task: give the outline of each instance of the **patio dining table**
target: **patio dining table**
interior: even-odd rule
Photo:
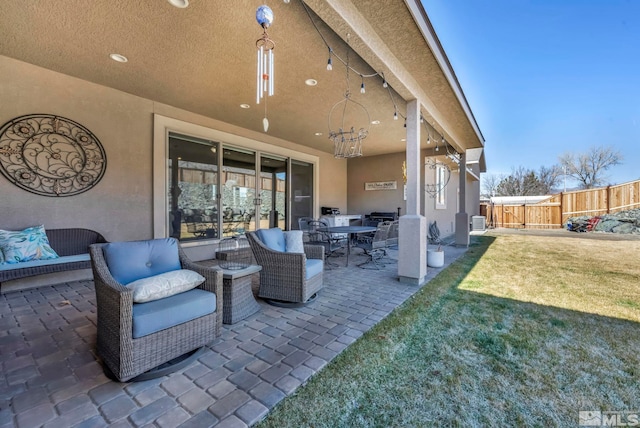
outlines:
[[[351,243],[353,239],[357,234],[364,233],[368,233],[375,232],[377,228],[369,226],[334,226],[330,227],[321,227],[317,228],[317,231],[326,233],[335,234],[349,234],[349,237],[347,241],[347,248],[346,261],[345,266],[348,266],[351,247]]]

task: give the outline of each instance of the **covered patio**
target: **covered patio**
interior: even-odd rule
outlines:
[[[11,42],[0,46],[1,94],[0,121],[10,128],[23,117],[46,112],[46,117],[72,121],[94,134],[104,150],[90,187],[70,198],[46,189],[35,189],[36,197],[17,186],[27,178],[0,181],[7,203],[0,206],[1,228],[14,230],[41,223],[47,228],[83,227],[100,232],[110,242],[172,236],[185,229],[193,240],[181,243],[194,259],[212,256],[220,237],[277,223],[284,229],[297,229],[300,216],[320,217],[320,207],[335,207],[345,214],[365,215],[374,211],[401,212],[399,278],[420,285],[426,277],[426,240],[428,223],[438,220],[443,235],[455,235],[458,245],[468,245],[469,217],[479,212],[479,173],[484,170],[484,156],[469,157],[469,150],[483,150],[484,140],[460,85],[421,3],[417,0],[281,1],[270,4],[274,17],[267,36],[277,44],[273,51],[275,69],[257,76],[274,87],[273,96],[256,94],[256,45],[266,31],[256,21],[256,4],[245,2],[223,6],[210,2],[161,1],[155,2],[97,2],[90,7],[72,2],[29,3],[15,0],[5,3],[0,21],[0,37]],[[351,126],[361,137],[361,149],[341,153],[335,135],[348,135]],[[188,192],[178,186],[199,180],[204,194],[184,202]],[[281,207],[271,200],[277,173],[283,177]],[[241,157],[254,177],[241,183],[237,163]],[[331,117],[347,97],[356,112]],[[21,159],[10,159],[8,168],[21,169]],[[257,174],[270,173],[276,177],[266,180]],[[200,150],[184,149],[195,144]]]
[[[194,364],[168,378],[123,385],[106,379],[96,355],[96,311],[92,275],[60,284],[0,294],[1,349],[0,426],[180,426],[246,426],[258,421],[277,403],[428,282],[441,269],[427,268],[427,224],[437,221],[443,235],[459,247],[446,247],[447,262],[464,252],[469,242],[469,216],[479,212],[479,173],[484,172],[483,137],[459,83],[423,7],[419,0],[295,0],[270,3],[275,17],[268,34],[275,42],[274,96],[256,97],[256,42],[265,30],[255,22],[257,3],[194,1],[83,2],[9,0],[3,3],[0,21],[0,76],[0,123],[19,137],[0,141],[2,159],[0,229],[16,231],[38,224],[48,229],[84,228],[99,232],[109,243],[175,237],[192,260],[214,259],[222,238],[276,225],[286,230],[297,229],[301,216],[320,218],[324,206],[364,219],[369,212],[398,212],[400,229],[395,261],[381,270],[338,267],[324,270],[324,287],[315,303],[299,309],[276,308],[260,303],[262,310],[237,324],[222,326],[223,333]],[[65,150],[87,154],[57,129],[60,122],[78,124],[99,142],[96,179],[84,178],[91,185],[68,194],[57,185],[29,187],[44,169],[58,185],[63,179],[46,163],[19,177],[5,171],[22,169],[21,149],[29,140],[29,125],[45,125],[44,147],[50,149],[49,133],[67,142]],[[336,150],[336,126],[328,124],[333,106],[349,97],[363,106],[368,116],[364,122],[344,122],[344,129],[363,127],[362,153]]]
[[[259,301],[261,308],[259,312],[236,324],[223,326],[221,337],[209,346],[197,361],[181,371],[157,379],[133,383],[116,383],[106,377],[95,353],[96,323],[95,295],[92,281],[78,281],[0,295],[0,339],[2,376],[0,380],[0,427],[121,426],[192,426],[245,427],[259,421],[281,400],[292,393],[358,338],[421,288],[401,283],[397,279],[397,264],[390,263],[380,270],[362,269],[353,264],[327,270],[324,275],[325,287],[315,302],[303,308],[278,308]],[[466,248],[446,247],[445,267],[465,252]],[[431,268],[427,281],[442,270]],[[354,262],[365,260],[358,252]],[[391,251],[391,259],[397,258],[397,252]]]

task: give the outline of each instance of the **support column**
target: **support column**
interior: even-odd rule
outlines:
[[[461,246],[468,247],[470,242],[469,220],[469,216],[466,212],[466,151],[461,154],[459,169],[459,211],[455,217],[455,242],[456,246]]]
[[[420,106],[418,100],[412,100],[407,103],[406,136],[407,193],[406,208],[407,215],[400,217],[399,224],[398,274],[400,281],[417,285],[421,285],[425,282],[427,271],[426,259],[427,237],[426,218],[420,215],[420,185],[421,181],[420,170]]]

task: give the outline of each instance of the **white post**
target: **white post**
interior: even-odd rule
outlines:
[[[406,210],[407,214],[400,218],[399,227],[398,275],[400,281],[418,285],[422,285],[426,281],[427,268],[426,261],[427,237],[426,218],[420,215],[420,185],[421,181],[420,170],[421,165],[420,150],[420,106],[418,100],[412,100],[407,103],[406,138],[407,190]]]
[[[459,212],[456,213],[455,220],[456,227],[455,232],[455,240],[456,246],[461,246],[468,247],[470,242],[470,233],[469,216],[466,212],[466,152],[462,152],[461,155],[459,167]]]

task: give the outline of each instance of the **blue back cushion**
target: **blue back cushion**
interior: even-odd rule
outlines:
[[[273,250],[284,252],[286,248],[285,245],[285,239],[283,231],[279,228],[272,228],[270,229],[261,229],[257,231],[257,235],[260,239],[264,245]]]
[[[158,239],[141,241],[117,242],[104,245],[103,252],[110,271],[115,280],[124,285],[137,280],[175,270],[181,269],[178,253],[178,242],[173,238]]]

